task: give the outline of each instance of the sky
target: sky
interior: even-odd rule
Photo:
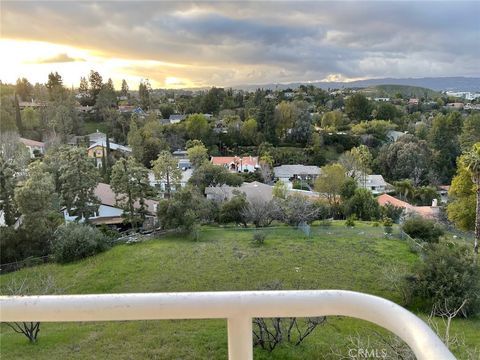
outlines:
[[[24,76],[32,82],[46,82],[49,71],[59,71],[66,86],[78,86],[81,76],[87,76],[91,69],[98,71],[104,79],[111,78],[118,87],[124,78],[133,90],[142,78],[148,78],[154,88],[179,88],[318,81],[345,81],[369,78],[406,77],[480,76],[480,1],[467,2],[457,1],[369,1],[303,2],[299,1],[235,2],[219,1],[215,2],[115,1],[88,2],[84,1],[1,1],[0,80],[11,83]]]

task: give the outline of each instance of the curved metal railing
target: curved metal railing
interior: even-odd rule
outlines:
[[[230,360],[248,360],[253,358],[252,339],[252,317],[309,317],[341,315],[357,318],[372,322],[391,331],[406,342],[419,360],[447,360],[456,359],[429,326],[415,315],[395,303],[379,297],[356,292],[340,290],[301,290],[299,291],[252,291],[208,292],[114,294],[41,296],[0,296],[0,321],[5,322],[37,321],[48,322],[82,321],[147,320],[174,319],[201,319],[224,318],[228,319],[228,343]]]

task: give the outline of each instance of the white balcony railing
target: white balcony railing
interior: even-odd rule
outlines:
[[[308,317],[342,315],[366,320],[388,329],[406,342],[419,360],[449,360],[455,358],[428,325],[409,311],[392,302],[379,297],[355,292],[339,290],[307,290],[303,291],[257,291],[223,292],[167,293],[115,294],[47,296],[0,296],[0,321],[5,322],[39,321],[44,322],[140,320],[181,319],[203,319],[224,318],[228,320],[228,351],[230,360],[248,360],[253,358],[252,339],[252,317]]]

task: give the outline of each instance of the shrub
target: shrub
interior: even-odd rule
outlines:
[[[392,219],[388,217],[384,217],[383,220],[383,224],[385,232],[385,233],[389,235],[392,234],[393,230],[393,223]]]
[[[438,243],[439,239],[444,233],[443,229],[436,225],[434,221],[430,220],[424,219],[418,216],[414,216],[406,220],[402,227],[403,231],[413,238],[415,239],[419,239],[425,242],[432,243]]]
[[[263,245],[265,241],[266,237],[266,234],[264,232],[256,231],[253,235],[253,240],[255,243],[259,245]]]
[[[432,309],[442,311],[446,310],[451,311],[457,309],[461,306],[462,302],[466,300],[466,306],[462,308],[462,316],[466,316],[478,313],[480,302],[480,274],[479,267],[474,261],[474,256],[471,250],[465,246],[441,244],[431,244],[425,253],[424,261],[417,268],[412,283],[413,294],[421,299],[428,310]]]
[[[355,225],[355,217],[353,216],[351,216],[347,218],[345,222],[345,226],[350,227],[354,227]]]
[[[60,263],[66,263],[82,259],[83,258],[94,255],[103,251],[109,247],[109,243],[108,238],[99,230],[86,224],[72,223],[61,226],[56,230],[52,244],[53,255],[56,261]]]

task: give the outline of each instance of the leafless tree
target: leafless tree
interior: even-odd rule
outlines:
[[[296,317],[284,318],[269,318],[271,319],[257,318],[253,318],[254,328],[253,332],[254,338],[254,346],[260,346],[261,348],[270,352],[274,350],[277,345],[285,341],[297,346],[319,326],[326,322],[326,316],[318,317],[307,318],[303,321],[298,320]]]
[[[287,223],[291,225],[296,226],[303,223],[310,223],[314,220],[318,218],[320,210],[310,199],[303,195],[299,194],[293,194],[288,196],[281,204],[283,216],[283,220]]]
[[[20,279],[13,278],[5,287],[5,291],[4,295],[10,295],[17,296],[29,294],[30,295],[39,295],[59,293],[59,290],[55,283],[54,278],[50,275],[40,277],[32,282],[31,279],[26,278]],[[30,342],[32,343],[36,342],[40,328],[40,322],[14,322],[5,324],[17,333],[22,334],[27,337]]]
[[[281,210],[279,205],[276,200],[267,201],[258,199],[250,201],[249,206],[244,209],[243,215],[247,220],[249,222],[253,223],[257,227],[264,227],[268,226],[275,220],[279,218],[281,214]]]
[[[451,326],[451,322],[462,310],[468,302],[466,298],[457,309],[453,309],[449,307],[446,300],[441,306],[437,304],[433,306],[431,313],[428,319],[428,323],[432,329],[436,332],[448,348],[458,345],[459,341],[458,337],[450,335]],[[444,331],[443,334],[439,327],[438,322],[434,320],[436,317],[440,317],[443,323],[444,327]]]

